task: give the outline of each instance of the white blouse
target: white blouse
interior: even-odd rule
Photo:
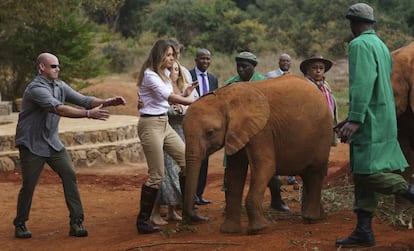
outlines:
[[[139,96],[144,105],[139,111],[142,114],[151,114],[153,115],[165,113],[167,112],[170,106],[168,101],[168,97],[173,93],[173,88],[170,79],[164,82],[158,74],[148,68],[144,73],[143,81],[139,89]],[[170,77],[170,71],[165,68],[164,72],[166,76]]]

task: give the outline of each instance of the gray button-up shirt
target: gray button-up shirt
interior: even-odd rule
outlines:
[[[57,80],[50,82],[39,74],[27,87],[23,95],[22,104],[22,109],[20,113],[16,130],[15,143],[16,147],[22,145],[26,147],[34,154],[45,157],[49,157],[51,149],[58,151],[62,150],[64,146],[59,138],[58,129],[60,118],[56,113],[56,107],[67,102],[89,109],[95,97],[85,96],[74,90],[63,81]]]

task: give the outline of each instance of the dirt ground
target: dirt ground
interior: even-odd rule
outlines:
[[[30,217],[27,226],[33,233],[32,239],[15,239],[12,222],[16,212],[16,202],[21,180],[20,172],[0,172],[0,250],[63,250],[192,250],[221,250],[225,251],[246,250],[311,250],[315,251],[326,250],[339,250],[334,245],[335,239],[346,236],[354,229],[355,218],[351,210],[334,211],[329,213],[326,219],[313,224],[303,224],[300,215],[299,193],[290,186],[284,185],[283,197],[291,209],[291,213],[278,213],[269,209],[270,195],[267,189],[263,206],[269,221],[269,227],[258,235],[246,235],[247,216],[243,214],[242,221],[245,232],[238,234],[223,234],[218,231],[223,220],[224,194],[221,190],[223,177],[222,158],[224,154],[220,151],[211,156],[205,198],[212,200],[214,204],[197,207],[200,213],[210,217],[210,222],[194,225],[184,225],[175,221],[163,227],[161,232],[149,235],[138,235],[135,225],[139,204],[141,186],[145,180],[147,171],[145,163],[137,163],[86,169],[77,169],[78,182],[85,213],[85,226],[89,232],[89,236],[85,238],[68,237],[69,225],[68,211],[64,199],[62,187],[58,176],[50,170],[43,171],[34,195]],[[136,115],[136,82],[131,76],[118,76],[111,78],[98,78],[82,92],[100,97],[109,97],[113,95],[123,95],[127,100],[127,106],[110,108],[112,114]],[[414,234],[412,230],[396,228],[375,217],[373,227],[375,233],[377,244],[374,248],[367,248],[358,250],[414,250]],[[348,145],[340,144],[331,150],[329,169],[329,173],[325,180],[326,186],[343,185],[345,175],[349,172]]]
[[[16,201],[21,179],[18,172],[0,173],[0,250],[196,250],[224,250],[228,251],[239,250],[338,250],[334,245],[335,239],[349,234],[354,229],[355,219],[353,213],[349,210],[331,212],[326,219],[314,224],[303,224],[299,215],[298,192],[288,185],[284,185],[283,196],[292,210],[292,213],[279,213],[269,210],[270,196],[266,190],[264,206],[269,219],[269,227],[259,235],[246,235],[247,216],[243,215],[242,221],[245,232],[238,234],[220,234],[219,227],[223,220],[224,195],[221,190],[223,175],[222,159],[223,153],[220,151],[211,156],[208,179],[205,198],[213,200],[214,204],[197,207],[201,213],[210,217],[210,221],[202,224],[184,226],[180,223],[174,222],[162,227],[162,232],[149,235],[138,235],[135,224],[139,204],[140,188],[146,177],[146,163],[77,170],[78,181],[85,212],[85,226],[89,232],[89,236],[85,238],[68,237],[68,214],[60,181],[56,174],[49,170],[44,170],[34,195],[30,219],[26,224],[33,234],[32,239],[14,239],[12,220],[15,215]],[[414,250],[414,234],[412,230],[398,229],[375,218],[373,226],[377,243],[376,247],[362,250]],[[331,185],[342,180],[344,174],[348,172],[348,145],[341,144],[331,150],[329,174],[326,180]]]

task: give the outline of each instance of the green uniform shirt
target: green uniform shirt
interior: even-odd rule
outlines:
[[[397,131],[395,107],[393,93],[390,81],[390,77],[392,69],[392,59],[389,51],[385,44],[377,37],[374,30],[369,30],[362,33],[349,43],[349,96],[350,100],[348,120],[361,123],[360,127],[350,140],[350,163],[353,174],[372,174],[385,171],[403,170],[408,164],[401,150],[397,137]]]
[[[252,77],[249,81],[249,82],[252,81],[266,80],[267,78],[264,76],[256,72],[254,72]],[[223,85],[227,85],[231,83],[238,82],[242,82],[239,75],[237,75],[232,77],[223,83],[225,84]],[[226,153],[224,153],[223,164],[223,166],[226,166],[227,164],[227,157]]]
[[[264,80],[268,79],[264,76],[256,72],[254,72],[252,77],[249,81],[249,82],[252,81]],[[242,82],[242,80],[241,80],[239,75],[235,75],[237,76],[234,76],[224,82],[224,86],[225,85],[235,82]]]

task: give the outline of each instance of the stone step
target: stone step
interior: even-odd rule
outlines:
[[[6,101],[1,101],[0,99],[0,116],[4,116],[5,115],[7,116],[11,114],[12,112],[12,102]]]
[[[129,139],[113,142],[80,145],[76,146],[68,147],[65,149],[70,153],[74,167],[77,168],[96,167],[126,163],[133,163],[145,161],[145,157],[139,140],[135,138],[136,139]],[[20,168],[19,150],[12,151],[0,152],[0,171],[11,171]]]
[[[62,118],[60,124],[59,133],[61,139],[71,156],[75,168],[95,167],[125,163],[143,162],[145,159],[140,141],[137,132],[137,127],[138,117],[118,115],[112,115],[107,121],[103,121],[83,119],[76,119]],[[17,116],[12,117],[14,118],[8,120],[0,124],[0,171],[13,170],[20,167],[20,163],[18,150],[14,146],[14,134],[16,126]]]
[[[110,117],[110,120],[106,121],[79,119],[74,119],[62,118],[60,123],[59,134],[61,140],[66,147],[88,144],[103,143],[114,142],[122,140],[138,138],[137,131],[137,124],[138,118],[133,116],[124,116],[118,115],[116,118]],[[14,144],[16,123],[15,121],[5,121],[0,124],[0,152],[13,151],[15,150]],[[5,130],[12,128],[14,130]]]

